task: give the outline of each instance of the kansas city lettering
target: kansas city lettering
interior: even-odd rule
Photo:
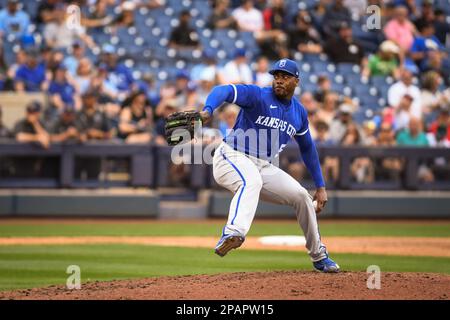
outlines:
[[[283,121],[277,118],[271,117],[262,116],[258,116],[257,121],[256,119],[255,124],[257,124],[282,131],[282,132],[286,131],[286,133],[290,136],[292,136],[296,133],[296,129],[290,124],[286,121]]]

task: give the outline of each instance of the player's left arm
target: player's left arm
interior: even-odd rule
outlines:
[[[317,208],[316,212],[320,213],[323,208],[328,200],[323,177],[319,158],[315,144],[309,132],[308,123],[307,119],[305,114],[304,122],[301,130],[296,133],[295,138],[300,148],[302,158],[308,170],[312,176],[317,190],[313,198],[317,201]]]

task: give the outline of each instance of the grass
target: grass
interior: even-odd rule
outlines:
[[[228,272],[283,270],[311,270],[311,263],[308,256],[304,252],[238,250],[223,259],[213,254],[211,249],[206,249],[115,244],[111,245],[0,246],[0,290],[8,290],[53,285],[64,285],[67,278],[66,270],[69,265],[77,265],[81,267],[82,282],[97,280],[101,281],[171,275],[210,274]],[[3,223],[0,219],[0,237],[93,236],[219,236],[225,221],[193,222],[126,222],[121,221],[104,223],[100,221],[91,222],[56,222],[33,224],[26,221]],[[450,237],[450,222],[435,223],[437,222],[402,223],[398,221],[358,221],[324,221],[320,222],[321,234],[325,236],[385,236]],[[370,265],[376,264],[384,271],[432,272],[450,274],[450,258],[416,257],[406,257],[360,254],[332,254],[344,270],[363,271]],[[257,236],[283,234],[300,234],[301,232],[295,220],[287,221],[272,221],[256,220],[248,236]]]
[[[211,274],[227,272],[286,270],[311,270],[311,263],[308,256],[304,253],[281,251],[265,251],[237,250],[225,258],[220,258],[212,253],[212,249],[203,249],[134,245],[68,245],[64,246],[6,246],[0,247],[0,290],[7,290],[45,286],[54,284],[59,285],[65,285],[67,277],[66,270],[69,265],[80,265],[82,282],[98,280],[103,281],[117,279],[124,279],[171,275]],[[377,265],[384,271],[436,272],[450,274],[450,258],[414,257],[404,257],[358,254],[334,254],[333,256],[344,270],[359,271],[365,271],[369,265]]]
[[[18,224],[2,224],[0,219],[0,237],[32,237],[55,236],[218,236],[221,232],[224,222],[214,221],[207,223],[154,223],[150,222],[128,223],[119,222],[109,223],[88,223],[78,222],[70,223],[26,224],[22,223]],[[320,221],[320,227],[321,233],[324,237],[329,236],[386,236],[445,237],[450,237],[450,222],[445,222],[441,224],[422,222],[424,223],[378,222],[346,222]],[[295,220],[291,221],[280,221],[276,222],[256,221],[251,228],[249,236],[279,235],[287,234],[300,235],[301,231]]]

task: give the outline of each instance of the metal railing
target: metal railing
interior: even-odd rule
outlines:
[[[14,161],[23,157],[42,158],[52,158],[58,167],[55,171],[59,173],[53,177],[28,177],[0,176],[0,188],[22,188],[26,187],[41,188],[72,188],[124,186],[135,187],[171,187],[170,169],[171,165],[171,147],[165,147],[150,145],[131,145],[120,142],[104,142],[80,144],[55,144],[46,150],[34,144],[21,144],[8,140],[1,140],[0,145],[0,161],[10,160],[10,165],[15,166]],[[443,158],[445,163],[450,164],[450,149],[441,148],[385,147],[318,147],[321,160],[327,157],[337,157],[339,162],[339,175],[337,181],[327,181],[327,187],[331,189],[350,190],[450,190],[450,180],[445,178],[428,183],[424,183],[419,180],[418,171],[422,163],[437,158]],[[353,160],[359,157],[367,157],[372,160],[389,158],[399,158],[404,159],[404,166],[399,179],[390,181],[375,181],[371,183],[357,183],[352,177],[350,166]],[[99,179],[81,180],[75,177],[75,165],[79,158],[97,159],[116,158],[125,159],[129,162],[128,171],[129,179],[125,181],[107,181]],[[185,187],[192,189],[213,188],[217,186],[212,176],[212,166],[205,164],[193,164],[188,166],[189,182]],[[299,159],[298,148],[294,146],[288,146],[280,157],[286,159]],[[306,188],[313,188],[313,182],[307,179],[301,182]],[[0,162],[0,167],[7,164]]]

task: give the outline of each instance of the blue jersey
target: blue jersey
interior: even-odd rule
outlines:
[[[45,72],[46,68],[44,63],[40,63],[33,69],[26,65],[20,65],[16,72],[15,81],[23,82],[25,87],[25,91],[30,92],[37,92],[41,90],[40,86],[45,80]]]
[[[271,87],[262,88],[252,85],[232,85],[234,97],[232,102],[241,107],[241,110],[238,116],[233,130],[228,134],[224,140],[232,147],[237,150],[253,156],[271,161],[286,145],[295,135],[301,135],[306,133],[308,129],[307,113],[295,97],[288,101],[282,101],[275,96]],[[249,133],[248,129],[255,129],[257,143],[252,143],[252,137]]]
[[[309,133],[307,114],[306,110],[295,97],[289,100],[281,100],[276,97],[271,87],[261,88],[254,85],[230,85],[215,87],[207,99],[204,110],[211,113],[224,102],[228,102],[238,105],[241,109],[233,129],[223,140],[234,149],[255,157],[271,161],[278,155],[292,138],[296,139],[299,144],[303,159],[312,175],[317,187],[324,185],[316,149]]]

